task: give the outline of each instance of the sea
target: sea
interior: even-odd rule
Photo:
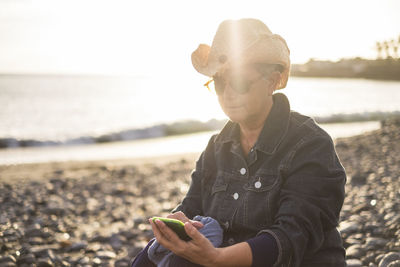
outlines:
[[[179,153],[197,153],[204,149],[210,136],[216,133],[226,119],[218,104],[216,95],[202,86],[207,80],[197,75],[184,75],[180,77],[163,76],[106,76],[84,75],[0,75],[0,164],[10,164],[74,160],[89,160],[160,156]],[[379,118],[400,113],[400,82],[357,79],[291,77],[286,88],[280,91],[288,96],[291,105],[291,109],[318,119],[323,127],[335,138],[350,136],[379,128]],[[200,125],[215,125],[206,131],[192,133],[191,128]]]

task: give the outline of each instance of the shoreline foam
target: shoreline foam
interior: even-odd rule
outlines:
[[[212,131],[210,132],[202,132],[190,134],[139,140],[120,142],[67,146],[32,147],[22,148],[0,149],[0,165],[27,163],[33,163],[55,161],[75,161],[98,160],[131,159],[129,158],[146,158],[175,155],[191,153],[196,153],[200,154],[206,146],[210,137],[218,131]],[[379,121],[368,122],[337,124],[321,124],[321,127],[327,131],[333,139],[351,136],[378,129],[381,126]]]
[[[213,119],[206,122],[191,120],[183,121],[167,124],[159,124],[145,128],[137,128],[129,129],[93,136],[83,136],[62,140],[21,139],[10,137],[0,137],[0,149],[10,148],[29,147],[67,146],[108,143],[122,141],[127,141],[149,139],[164,137],[181,135],[201,132],[221,130],[226,122],[226,119],[221,120]],[[321,124],[342,123],[352,123],[382,120],[400,116],[400,111],[386,112],[380,112],[370,112],[346,114],[334,114],[327,116],[314,116],[316,122]]]

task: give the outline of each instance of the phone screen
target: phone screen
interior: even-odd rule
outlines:
[[[192,240],[187,234],[184,228],[184,223],[178,220],[174,219],[159,217],[153,217],[152,219],[154,223],[156,219],[158,219],[162,221],[179,236],[179,238],[185,241],[189,241]]]

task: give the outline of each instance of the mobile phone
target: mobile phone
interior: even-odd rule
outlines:
[[[184,223],[181,221],[175,219],[159,217],[153,217],[152,219],[155,224],[155,220],[158,219],[163,222],[179,236],[179,238],[185,241],[189,241],[193,239],[192,238],[188,236],[184,228]]]

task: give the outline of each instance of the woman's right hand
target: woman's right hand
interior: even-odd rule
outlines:
[[[178,212],[167,215],[167,218],[170,218],[182,221],[183,223],[190,222],[196,229],[200,229],[204,226],[201,222],[193,220],[190,220],[183,212],[179,211]]]

